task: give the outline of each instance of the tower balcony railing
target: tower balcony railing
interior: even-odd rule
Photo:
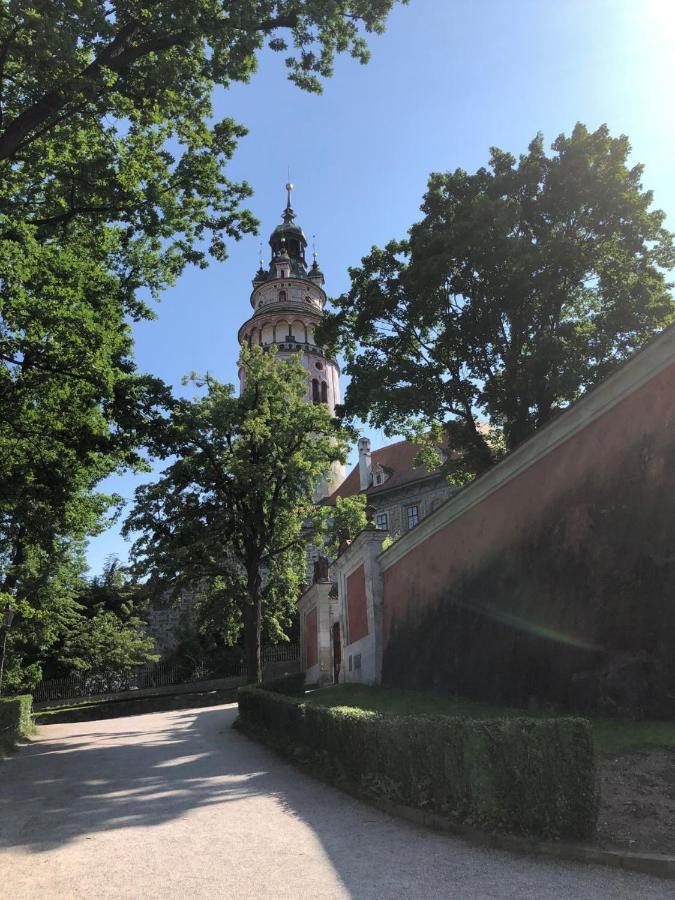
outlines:
[[[298,340],[286,340],[278,340],[274,342],[264,342],[263,347],[269,347],[275,345],[279,351],[304,352],[309,352],[323,355],[323,349],[315,344]]]

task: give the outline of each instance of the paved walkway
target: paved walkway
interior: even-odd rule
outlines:
[[[426,831],[392,818],[311,779],[229,728],[237,712],[232,705],[41,728],[37,739],[0,765],[0,896],[17,900],[24,898],[162,898],[294,898],[298,900],[325,898],[499,898],[648,900],[675,897],[675,883],[598,868],[550,862],[472,847],[460,840]]]

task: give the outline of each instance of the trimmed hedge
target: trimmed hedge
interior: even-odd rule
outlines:
[[[294,696],[304,696],[305,692],[305,671],[297,673],[289,674],[262,683],[261,688],[270,692]]]
[[[10,750],[18,739],[29,735],[33,732],[32,711],[32,697],[28,695],[21,695],[8,698],[0,698],[0,751]]]
[[[455,821],[491,829],[550,837],[585,838],[594,832],[598,801],[593,746],[588,721],[570,718],[533,719],[525,718],[482,720],[436,716],[385,716],[349,707],[324,708],[247,685],[238,691],[240,722],[283,751],[292,752],[304,747],[321,760],[322,767],[362,790],[378,793],[404,804],[440,812]]]

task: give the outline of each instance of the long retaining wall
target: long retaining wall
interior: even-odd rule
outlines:
[[[111,693],[91,695],[77,698],[56,699],[40,701],[33,704],[33,709],[37,711],[48,709],[69,708],[88,705],[93,702],[98,703],[113,701],[136,700],[151,697],[187,694],[218,690],[235,689],[246,683],[246,676],[230,676],[223,678],[189,682]]]
[[[675,400],[675,329],[670,327],[612,376],[486,474],[456,495],[379,557],[383,578],[383,682],[393,685],[445,690],[500,702],[543,704],[550,702],[572,709],[635,714],[662,714],[675,711]]]

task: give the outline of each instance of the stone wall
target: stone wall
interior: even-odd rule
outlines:
[[[163,659],[171,654],[178,644],[180,628],[192,625],[194,617],[194,594],[186,590],[175,604],[154,608],[149,610],[146,631],[154,638],[156,650]],[[166,602],[170,602],[167,597]]]

